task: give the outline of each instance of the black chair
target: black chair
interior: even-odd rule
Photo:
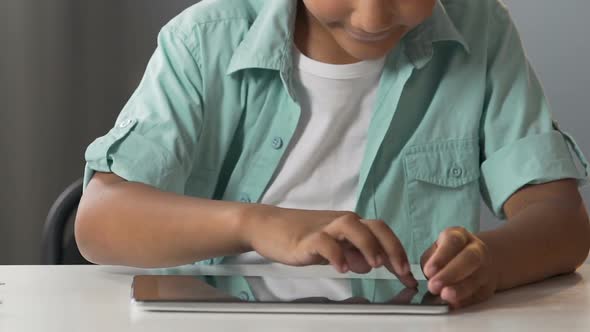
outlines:
[[[66,188],[59,196],[50,209],[44,226],[42,238],[42,264],[47,265],[57,265],[66,264],[70,265],[87,264],[91,264],[83,258],[79,251],[75,240],[73,226],[76,213],[82,194],[83,186],[83,180],[79,179]]]

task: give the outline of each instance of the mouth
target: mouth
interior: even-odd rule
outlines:
[[[360,30],[348,26],[344,26],[344,30],[349,36],[358,41],[363,42],[377,42],[382,41],[388,39],[392,35],[394,31],[393,27],[386,30],[382,32],[376,33],[370,33]]]

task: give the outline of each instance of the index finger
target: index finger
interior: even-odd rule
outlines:
[[[362,220],[362,221],[376,237],[387,256],[388,260],[385,265],[391,272],[395,274],[402,283],[407,287],[413,288],[417,286],[417,282],[412,274],[407,255],[403,246],[398,238],[387,224],[381,220]]]
[[[462,281],[470,276],[484,264],[485,256],[483,249],[476,243],[472,243],[467,246],[439,272],[433,280],[431,279],[432,283],[445,286],[455,284]],[[438,287],[432,287],[437,290]]]
[[[449,228],[442,232],[439,237],[436,244],[437,247],[424,266],[424,273],[432,278],[441,270],[456,256],[465,248],[469,241],[468,235],[460,228]]]
[[[415,295],[419,292],[416,288],[405,288],[388,301],[385,303],[398,304],[410,304]]]
[[[382,250],[378,240],[372,232],[367,228],[365,224],[360,222],[360,217],[350,214],[339,218],[325,227],[323,231],[339,241],[347,240],[349,242],[362,253],[369,265],[374,268],[380,266],[379,257]]]

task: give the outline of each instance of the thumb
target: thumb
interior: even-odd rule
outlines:
[[[430,258],[434,253],[436,250],[438,246],[437,246],[436,242],[426,250],[421,257],[420,261],[420,265],[422,270],[422,272],[427,279],[431,279],[429,278],[433,276],[430,276],[426,275],[424,272],[424,267]]]

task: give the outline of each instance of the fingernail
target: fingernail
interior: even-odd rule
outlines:
[[[442,290],[441,291],[441,298],[448,301],[456,299],[457,295],[457,293],[455,289],[451,287],[446,287]]]
[[[441,292],[443,285],[443,284],[440,280],[436,280],[431,282],[431,287],[430,287],[432,292],[438,294]]]
[[[344,273],[348,272],[349,267],[348,266],[347,264],[343,264],[342,267],[342,272]]]
[[[409,263],[410,262],[405,262],[402,267],[402,271],[401,271],[404,275],[411,274],[411,267]]]
[[[368,262],[370,266],[374,268],[377,265],[376,258],[375,256],[369,256],[368,258]]]
[[[438,268],[434,265],[430,265],[425,272],[429,278],[433,277],[438,271]]]
[[[375,257],[376,267],[378,267],[382,266],[384,261],[382,255],[379,254]]]
[[[411,280],[411,287],[413,288],[417,288],[418,286],[418,282],[414,277],[414,276],[410,274]]]

